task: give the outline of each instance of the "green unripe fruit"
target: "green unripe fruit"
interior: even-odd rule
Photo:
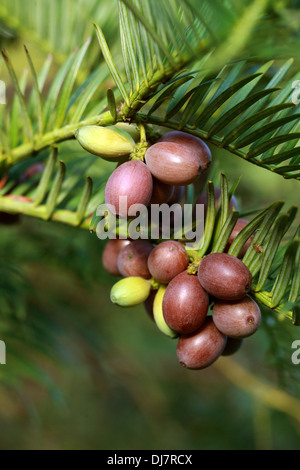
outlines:
[[[122,157],[128,157],[135,147],[135,143],[132,137],[125,131],[115,126],[104,127],[93,125],[80,128],[76,131],[75,136],[82,147],[89,152],[108,160],[113,161],[119,160]]]
[[[111,290],[110,297],[111,301],[116,304],[122,307],[129,307],[137,305],[145,301],[148,297],[150,293],[151,285],[151,281],[135,276],[124,278],[114,284]]]
[[[140,138],[140,133],[138,127],[137,128],[136,124],[130,124],[126,122],[120,122],[115,124],[115,127],[122,130],[126,132],[132,137],[135,142],[138,142]]]
[[[163,314],[162,307],[163,297],[165,293],[167,286],[164,285],[159,288],[156,294],[153,305],[153,310],[154,320],[159,330],[166,335],[172,338],[175,338],[179,335],[169,327],[165,321]]]

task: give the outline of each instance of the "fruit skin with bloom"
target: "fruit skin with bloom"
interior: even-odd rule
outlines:
[[[251,287],[252,280],[252,276],[247,266],[242,261],[235,257],[226,253],[212,253],[202,258],[198,271],[198,278],[200,283],[204,290],[212,296],[222,300],[239,300],[246,296]]]
[[[124,130],[115,126],[101,127],[103,126],[90,125],[78,129],[75,134],[75,137],[82,147],[90,153],[109,160],[115,161],[121,157],[129,156],[135,147],[135,143],[132,137]]]
[[[163,300],[163,313],[165,321],[170,328],[180,334],[187,334],[197,330],[204,322],[208,313],[209,303],[209,297],[199,283],[197,276],[188,274],[186,270],[176,276],[168,285]]]
[[[121,249],[118,256],[117,262],[118,268],[122,276],[126,277],[133,276],[137,276],[142,277],[146,279],[150,279],[151,275],[148,268],[147,263],[149,255],[153,249],[153,245],[147,240],[133,240],[130,244]]]
[[[187,268],[189,261],[189,257],[185,248],[180,242],[173,240],[167,240],[158,244],[151,252],[148,258],[148,268],[151,274],[155,279],[157,281],[164,284],[168,284],[173,278],[182,272]]]
[[[110,176],[106,184],[105,193],[105,203],[114,207],[116,214],[122,217],[126,217],[130,208],[133,204],[141,204],[145,206],[149,204],[152,195],[153,187],[153,179],[148,167],[143,162],[136,160],[132,160],[122,164],[116,168]],[[127,208],[122,208],[120,204],[120,197],[127,197]]]
[[[148,297],[150,293],[151,287],[151,281],[135,276],[131,276],[122,279],[113,285],[110,294],[110,300],[114,303],[122,307],[129,307],[137,305],[144,302]]]
[[[124,239],[110,239],[106,244],[103,251],[102,256],[102,264],[105,270],[110,274],[114,276],[121,276],[118,266],[118,256],[121,250],[130,243],[130,240]]]
[[[165,286],[160,286],[155,296],[153,306],[153,312],[154,320],[159,330],[167,336],[171,338],[175,338],[179,335],[169,327],[166,322],[163,315],[162,305],[163,303],[163,298],[167,287]]]
[[[209,366],[217,360],[224,350],[227,342],[227,336],[220,332],[216,327],[211,317],[207,317],[203,325],[196,331],[187,335],[181,335],[178,340],[176,352],[179,363],[189,369],[203,369]]]
[[[200,157],[201,163],[202,172],[205,172],[209,167],[211,163],[211,153],[209,148],[205,142],[201,139],[191,134],[185,132],[179,131],[171,131],[159,138],[159,142],[172,142],[186,147],[191,150]]]
[[[145,154],[145,161],[153,176],[164,183],[172,185],[187,185],[195,181],[202,171],[201,162],[199,156],[187,147],[171,142],[157,142],[148,148]]]
[[[247,296],[238,301],[223,301],[217,300],[214,304],[212,311],[212,318],[217,328],[224,334],[231,338],[239,339],[246,338],[254,334],[260,326],[261,320],[261,312],[256,302]]]

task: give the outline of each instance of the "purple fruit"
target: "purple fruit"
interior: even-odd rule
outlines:
[[[146,163],[153,176],[164,183],[172,185],[188,185],[197,179],[201,171],[201,160],[198,155],[188,148],[178,144],[170,142],[158,142],[147,149],[145,156]]]
[[[151,274],[157,281],[165,284],[169,283],[172,279],[187,268],[189,261],[189,257],[183,245],[176,241],[169,240],[161,243],[155,247],[149,256],[148,261],[148,267]]]
[[[260,325],[261,319],[261,312],[256,302],[249,297],[245,297],[238,301],[216,301],[213,307],[212,314],[213,320],[217,328],[224,334],[232,338],[245,338],[255,333]]]
[[[171,329],[180,334],[187,334],[197,330],[204,322],[209,308],[209,296],[202,288],[195,275],[189,275],[186,271],[176,276],[168,285],[163,298],[163,315],[167,324]]]
[[[235,257],[226,253],[211,253],[203,258],[198,269],[198,278],[201,285],[210,295],[219,299],[226,300],[235,300],[242,299],[250,290],[252,281],[252,277],[248,268],[242,261]]]
[[[133,240],[129,245],[124,247],[119,253],[117,262],[119,270],[122,276],[126,277],[133,276],[137,276],[142,277],[145,279],[150,279],[151,275],[147,263],[149,255],[153,248],[152,244],[146,240]]]
[[[202,171],[206,171],[211,163],[211,153],[209,148],[204,141],[197,137],[187,133],[179,131],[171,131],[166,134],[160,138],[158,142],[172,142],[186,147],[197,155],[198,155],[201,161],[201,165]]]
[[[134,204],[142,204],[146,206],[149,204],[152,194],[153,185],[152,176],[147,166],[141,161],[132,160],[124,163],[117,167],[108,179],[105,190],[105,203],[114,206],[116,214],[122,217],[127,217],[130,206]],[[127,208],[120,207],[120,197],[127,197]]]
[[[102,254],[102,262],[103,266],[107,272],[115,276],[120,276],[121,274],[118,268],[117,262],[120,251],[126,246],[130,243],[130,240],[118,239],[111,239],[106,244]]]
[[[181,335],[177,344],[177,357],[180,363],[185,367],[191,369],[202,369],[207,367],[217,360],[224,350],[228,338],[217,329],[211,317],[207,317],[203,325],[195,332],[187,335]]]

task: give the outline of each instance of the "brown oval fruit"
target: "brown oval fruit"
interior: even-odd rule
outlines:
[[[195,275],[189,275],[186,271],[176,276],[168,285],[163,300],[163,316],[168,326],[173,330],[180,334],[187,334],[197,330],[204,322],[209,308],[209,296],[202,288]]]
[[[160,138],[158,142],[172,142],[186,147],[191,150],[197,155],[198,155],[201,161],[201,167],[203,172],[207,170],[211,163],[211,153],[209,148],[204,141],[197,137],[187,133],[179,131],[171,131],[166,134]]]
[[[147,149],[145,156],[145,161],[153,176],[164,183],[172,185],[188,185],[197,179],[201,171],[201,161],[198,155],[188,148],[178,144],[170,142],[158,142]]]
[[[150,279],[151,275],[148,268],[147,262],[149,255],[153,248],[152,244],[146,240],[133,240],[129,245],[124,247],[119,253],[117,262],[120,273],[125,277],[133,276],[137,276],[141,277],[145,279]]]
[[[226,253],[211,253],[203,258],[198,269],[198,279],[203,288],[212,296],[224,300],[237,300],[243,298],[250,290],[252,281],[252,277],[248,268],[242,261],[235,257]]]
[[[229,238],[228,242],[224,251],[227,252],[229,249],[234,240],[239,233],[249,222],[248,220],[240,218],[241,219],[238,219]],[[250,245],[254,235],[252,235],[247,241],[241,250],[238,256],[239,258],[243,258],[247,250]]]
[[[216,301],[213,307],[212,314],[213,320],[217,328],[224,334],[232,338],[245,338],[250,336],[256,332],[261,322],[261,313],[259,308],[255,301],[254,301],[249,297],[245,297],[238,301]]]
[[[118,268],[117,262],[120,251],[126,246],[130,243],[130,240],[118,239],[111,239],[106,244],[102,254],[102,264],[106,271],[112,275],[116,276],[120,276],[121,274]]]
[[[176,241],[168,240],[161,243],[155,247],[149,256],[148,261],[148,267],[151,274],[156,281],[166,284],[170,282],[173,278],[186,269],[189,262],[189,257],[183,245]]]
[[[146,207],[149,203],[152,195],[153,183],[152,176],[147,166],[141,161],[132,160],[124,163],[117,167],[108,179],[105,190],[105,203],[112,205],[116,210],[112,212],[122,217],[127,216],[129,208],[134,204],[142,204]],[[124,199],[124,207],[120,204],[121,202],[120,197],[127,198],[127,208]]]
[[[228,338],[218,330],[213,322],[211,317],[207,317],[203,325],[194,333],[187,335],[181,335],[177,344],[177,357],[180,363],[185,367],[191,369],[202,369],[207,367],[217,360],[224,350]]]

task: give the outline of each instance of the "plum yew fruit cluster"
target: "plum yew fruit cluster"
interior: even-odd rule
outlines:
[[[261,314],[259,307],[248,295],[251,286],[252,276],[245,264],[239,259],[226,253],[210,253],[201,260],[197,274],[190,274],[188,270],[189,258],[182,244],[169,240],[153,246],[147,241],[141,240],[130,241],[119,250],[121,240],[109,240],[103,253],[104,259],[110,250],[112,266],[119,266],[119,273],[125,277],[114,285],[111,291],[111,301],[121,306],[132,306],[144,302],[145,309],[160,331],[171,338],[177,338],[177,359],[187,369],[202,369],[208,367],[222,355],[226,356],[238,351],[245,338],[254,334],[260,326]],[[155,256],[161,251],[161,255]]]
[[[186,186],[196,181],[199,176],[208,170],[211,160],[211,153],[206,144],[199,138],[183,132],[174,131],[164,135],[161,139],[146,150],[143,161],[134,159],[122,163],[116,168],[107,181],[105,192],[105,203],[114,207],[116,215],[120,217],[130,216],[129,209],[133,204],[142,204],[146,206],[153,204],[161,204],[165,203],[171,205],[182,200]],[[121,197],[127,198],[127,211],[120,207]]]
[[[238,351],[245,338],[254,334],[260,325],[261,317],[260,308],[249,295],[253,278],[248,268],[241,259],[250,245],[252,237],[246,243],[237,257],[228,254],[228,249],[239,232],[244,228],[248,221],[244,219],[238,219],[226,246],[224,253],[209,253],[197,261],[195,270],[194,255],[190,257],[183,241],[169,240],[132,240],[110,239],[105,246],[102,257],[103,266],[110,274],[122,277],[111,289],[111,301],[116,304],[125,307],[143,303],[147,313],[162,333],[177,340],[177,359],[187,369],[202,369],[208,367],[222,355],[226,356]],[[186,186],[197,181],[198,177],[205,174],[211,162],[211,156],[208,146],[200,139],[180,131],[173,131],[166,134],[144,152],[144,159],[133,158],[119,164],[108,179],[105,190],[105,203],[114,207],[115,213],[118,217],[131,217],[130,206],[134,204],[142,204],[147,207],[152,204],[172,204],[183,201]],[[128,152],[134,138],[130,137],[129,142],[122,142],[123,130],[118,135],[118,143],[124,146],[124,152]],[[204,204],[205,214],[207,206],[206,193],[202,193],[194,204]],[[215,200],[217,208],[221,195],[221,188],[215,188]],[[232,196],[228,208],[238,209],[236,198]],[[104,149],[100,144],[93,147],[93,151],[103,155]],[[127,208],[121,207],[119,200],[122,196],[127,198]],[[81,135],[81,144],[87,146],[86,135]],[[105,132],[105,139],[111,139],[111,129]]]

